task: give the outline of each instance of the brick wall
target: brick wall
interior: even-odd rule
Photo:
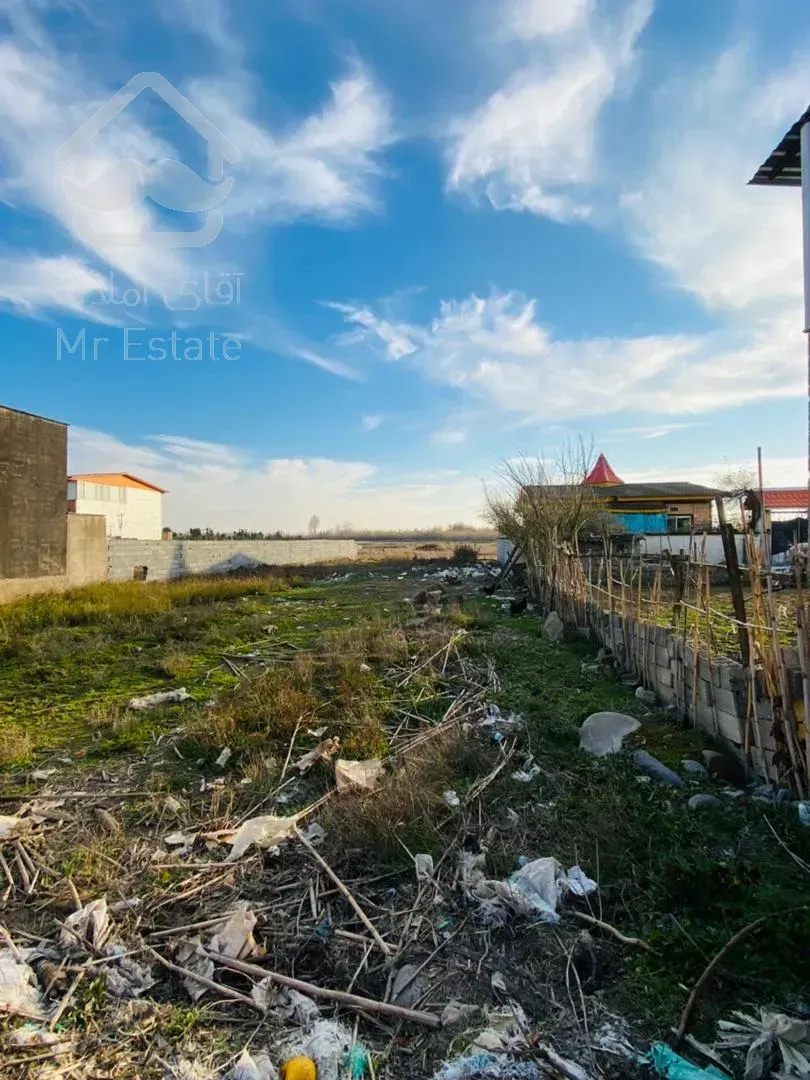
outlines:
[[[115,581],[132,580],[136,567],[147,566],[147,580],[166,580],[191,574],[214,574],[257,565],[303,565],[342,560],[355,560],[359,545],[353,540],[221,540],[217,541],[133,540],[110,538],[108,542],[109,579]]]

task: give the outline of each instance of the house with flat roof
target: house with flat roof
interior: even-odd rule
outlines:
[[[71,513],[103,515],[107,520],[107,537],[134,539],[161,539],[163,523],[162,501],[165,490],[147,481],[127,473],[89,473],[69,476],[67,489],[68,509]]]

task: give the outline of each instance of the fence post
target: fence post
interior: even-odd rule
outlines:
[[[726,566],[728,571],[732,601],[737,628],[742,665],[748,667],[750,662],[749,637],[747,630],[747,615],[742,583],[742,579],[734,536],[733,527],[727,523],[723,498],[718,495],[715,499],[721,536],[723,544]]]

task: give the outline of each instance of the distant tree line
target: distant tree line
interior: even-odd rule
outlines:
[[[491,540],[496,534],[492,529],[458,522],[447,526],[436,526],[432,528],[391,530],[355,529],[347,522],[330,529],[320,529],[318,516],[313,514],[308,523],[308,537],[387,541],[434,540]],[[298,539],[305,538],[303,533],[288,533],[278,530],[274,532],[240,529],[229,532],[209,528],[193,527],[184,532],[173,532],[174,538],[184,540],[255,540]]]

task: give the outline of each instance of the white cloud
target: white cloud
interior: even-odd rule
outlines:
[[[613,95],[622,76],[631,68],[636,56],[636,43],[652,12],[653,0],[629,0],[616,19],[606,20],[596,14],[589,3],[555,4],[547,0],[511,0],[497,8],[497,33],[534,42],[531,59],[469,116],[458,119],[452,126],[448,188],[484,195],[496,209],[522,210],[564,221],[588,216],[587,185],[595,179],[596,147],[599,121],[604,106]]]
[[[0,303],[6,303],[24,315],[37,316],[44,312],[59,309],[87,317],[88,309],[85,302],[92,303],[92,297],[97,297],[105,285],[101,275],[81,259],[67,256],[43,257],[29,254],[20,256],[6,255],[0,256]],[[112,316],[104,307],[94,305],[92,309],[94,321],[111,325],[120,325],[121,319]]]
[[[356,381],[362,379],[362,373],[355,368],[336,359],[322,356],[311,349],[301,348],[292,349],[292,355],[305,362],[336,375]]]
[[[666,83],[655,98],[651,159],[638,189],[624,196],[624,223],[644,256],[664,268],[674,285],[693,294],[707,309],[727,313],[797,311],[802,287],[800,209],[798,190],[747,186],[748,179],[807,105],[808,54],[795,57],[779,75],[761,78],[749,53],[740,47],[727,50],[709,68]]]
[[[361,419],[361,425],[364,431],[369,432],[373,431],[380,427],[383,421],[383,417],[378,414],[372,415],[364,414]]]
[[[473,477],[461,477],[454,471],[385,479],[376,466],[368,462],[315,458],[254,459],[241,449],[175,435],[164,435],[130,444],[108,434],[81,428],[69,429],[70,468],[72,472],[128,471],[166,488],[165,523],[178,530],[197,525],[227,531],[242,528],[270,531],[305,532],[311,514],[318,514],[324,529],[349,521],[357,528],[416,528],[449,523],[454,520],[481,521],[484,501],[482,483]]]
[[[722,331],[706,334],[661,335],[632,338],[589,338],[580,340],[556,338],[537,318],[536,302],[514,293],[494,293],[485,299],[477,296],[442,302],[438,315],[429,325],[378,323],[370,308],[339,307],[345,319],[357,328],[351,340],[356,343],[358,334],[375,350],[383,349],[389,360],[407,360],[431,380],[450,385],[505,411],[541,420],[562,419],[636,411],[666,414],[703,413],[769,397],[789,397],[803,392],[802,341],[789,317],[771,317],[738,332]],[[404,358],[395,343],[406,339],[413,347]]]
[[[234,170],[236,184],[223,209],[229,221],[250,220],[286,221],[309,217],[342,222],[379,206],[375,186],[381,170],[379,155],[394,139],[388,98],[365,67],[356,62],[342,78],[331,83],[329,97],[320,110],[286,130],[275,130],[254,118],[253,84],[239,74],[193,82],[188,91],[198,106],[240,149],[243,157]]]
[[[432,441],[439,445],[458,445],[466,442],[469,433],[464,429],[452,427],[445,427],[434,432],[432,436]]]
[[[727,460],[711,462],[704,465],[686,468],[673,466],[651,469],[616,469],[625,482],[687,481],[708,486],[717,486],[718,478],[731,471],[745,469],[756,473],[757,463],[755,458],[731,462]],[[807,460],[802,457],[774,457],[763,461],[763,478],[765,487],[807,487]]]

